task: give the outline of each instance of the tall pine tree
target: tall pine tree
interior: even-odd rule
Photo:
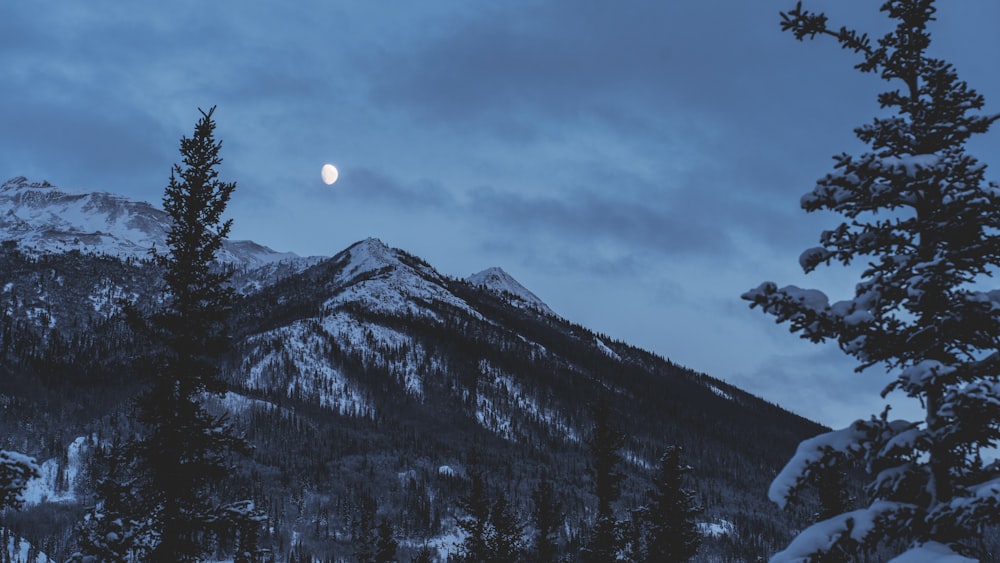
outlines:
[[[461,562],[470,563],[486,561],[491,552],[489,543],[491,534],[490,519],[490,502],[485,479],[475,456],[470,456],[469,489],[465,495],[459,499],[459,508],[465,513],[464,517],[458,519],[457,525],[465,533],[465,538],[460,547]]]
[[[651,563],[669,561],[678,563],[687,561],[695,555],[702,541],[702,537],[694,518],[703,512],[703,508],[696,503],[694,492],[684,487],[684,475],[692,470],[680,461],[680,447],[670,446],[660,458],[658,472],[653,488],[648,495],[648,503],[642,515],[647,531],[644,561]]]
[[[782,27],[800,40],[827,35],[858,56],[857,70],[878,75],[893,86],[877,98],[884,114],[854,131],[871,149],[860,155],[836,155],[834,168],[801,201],[807,211],[827,210],[844,216],[842,224],[820,235],[821,246],[804,251],[799,261],[806,272],[833,262],[866,264],[852,298],[831,303],[821,291],[765,283],[743,297],[812,342],[831,340],[859,362],[858,371],[879,365],[892,375],[882,394],[898,391],[918,400],[925,410],[922,421],[890,420],[888,412],[806,441],[771,486],[770,498],[782,506],[796,499],[798,491],[825,467],[860,459],[871,474],[868,507],[835,515],[808,528],[771,561],[799,561],[842,550],[858,553],[881,545],[890,550],[902,546],[907,561],[977,557],[977,540],[984,526],[1000,521],[1000,469],[983,458],[984,450],[997,446],[1000,433],[1000,294],[985,283],[1000,263],[1000,185],[985,182],[985,166],[964,150],[970,136],[984,133],[1000,116],[981,114],[985,99],[959,78],[953,65],[927,54],[931,41],[928,28],[937,13],[934,0],[888,0],[879,8],[896,26],[876,42],[855,30],[831,27],[825,14],[805,11],[800,4],[782,16]]]
[[[550,562],[554,560],[557,550],[556,539],[559,528],[562,524],[564,517],[561,505],[556,497],[555,490],[552,482],[544,475],[531,495],[532,503],[532,523],[535,529],[534,552],[537,562]]]
[[[162,353],[157,359],[157,368],[150,391],[139,401],[139,418],[147,430],[135,448],[137,476],[133,484],[137,508],[144,511],[148,529],[148,561],[167,563],[197,561],[205,551],[209,531],[218,532],[220,528],[243,527],[255,517],[251,502],[221,505],[213,493],[213,485],[225,478],[230,467],[225,460],[229,452],[245,448],[245,443],[235,437],[223,419],[207,413],[200,402],[206,393],[220,394],[226,390],[217,366],[229,343],[225,322],[232,299],[227,273],[214,261],[230,229],[231,221],[221,219],[236,183],[219,181],[217,168],[221,163],[221,142],[214,139],[213,107],[196,122],[193,137],[182,137],[180,147],[183,165],[174,165],[162,203],[173,221],[166,240],[168,253],[155,256],[163,270],[168,300],[164,311],[148,320],[148,327],[161,346]]]
[[[590,448],[591,460],[591,470],[595,486],[595,492],[598,502],[596,520],[588,542],[582,553],[585,563],[601,563],[617,561],[617,554],[620,544],[617,532],[618,527],[613,505],[621,496],[621,483],[624,477],[619,468],[622,461],[620,451],[624,444],[625,435],[615,427],[612,421],[612,411],[609,401],[603,398],[591,406],[593,425],[588,444]]]

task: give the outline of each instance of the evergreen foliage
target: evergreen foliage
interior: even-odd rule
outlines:
[[[459,500],[459,507],[466,515],[458,520],[458,526],[466,535],[460,549],[461,561],[469,563],[485,561],[491,556],[490,535],[490,504],[486,481],[481,469],[475,466],[479,463],[473,460],[473,467],[469,473],[469,485],[468,492]]]
[[[515,563],[522,560],[524,546],[522,538],[523,526],[520,522],[518,514],[513,510],[504,494],[498,493],[493,502],[489,517],[490,531],[488,539],[489,554],[487,559],[482,560],[489,563]]]
[[[10,508],[19,509],[23,506],[23,493],[28,481],[39,476],[39,468],[34,459],[17,452],[0,450],[0,509]]]
[[[208,539],[214,534],[235,536],[241,528],[245,539],[258,517],[251,502],[220,504],[213,494],[213,485],[224,480],[230,467],[226,457],[230,452],[244,450],[247,444],[233,435],[224,419],[209,414],[200,403],[205,394],[221,394],[226,388],[219,374],[219,360],[230,344],[224,323],[234,296],[226,284],[228,273],[217,269],[215,257],[231,227],[231,220],[223,221],[221,216],[236,185],[218,180],[221,143],[214,139],[213,107],[198,120],[192,137],[182,137],[180,150],[184,166],[174,165],[164,197],[164,207],[174,221],[167,235],[168,254],[154,255],[162,270],[169,302],[164,310],[145,320],[134,307],[130,312],[133,322],[147,332],[159,346],[151,388],[139,401],[137,417],[146,430],[143,436],[125,450],[132,467],[123,470],[122,480],[107,483],[105,503],[94,510],[90,517],[92,531],[84,532],[83,555],[97,555],[106,550],[147,561],[176,563],[200,560],[209,548]]]
[[[391,523],[388,519],[383,518],[380,522],[376,530],[376,539],[375,546],[374,563],[392,563],[396,560],[399,543],[394,537],[394,529]]]
[[[833,169],[801,201],[805,211],[830,211],[844,216],[842,224],[820,235],[821,246],[804,251],[799,261],[806,272],[830,263],[866,263],[853,298],[831,303],[822,292],[766,282],[743,297],[812,342],[832,340],[858,361],[858,371],[881,365],[893,377],[882,394],[898,391],[919,401],[926,411],[922,421],[891,420],[887,412],[804,442],[770,489],[770,498],[781,505],[796,500],[799,490],[824,468],[860,459],[871,475],[868,507],[837,514],[808,528],[772,561],[797,561],[843,550],[856,555],[882,547],[911,557],[977,556],[984,527],[1000,521],[1000,467],[983,459],[984,450],[996,447],[1000,434],[1000,293],[985,284],[1000,262],[1000,185],[985,180],[986,167],[964,150],[971,135],[985,133],[1000,116],[981,114],[985,99],[959,78],[953,65],[928,54],[936,9],[934,0],[888,0],[879,8],[896,27],[876,41],[852,29],[831,27],[825,14],[809,12],[800,4],[782,16],[782,28],[800,39],[829,36],[861,58],[857,70],[876,74],[895,86],[877,97],[884,114],[854,131],[871,148],[860,156],[836,155]]]
[[[648,493],[648,501],[642,516],[647,532],[643,561],[650,563],[668,561],[681,563],[690,560],[697,552],[702,542],[702,535],[694,519],[705,510],[696,503],[694,491],[684,487],[684,477],[692,468],[680,462],[680,447],[670,446],[659,460],[658,474],[654,482],[654,488]]]
[[[555,540],[560,527],[565,517],[561,505],[556,496],[553,484],[544,474],[531,495],[532,505],[531,518],[535,531],[533,551],[538,562],[554,561],[558,545]]]
[[[589,541],[582,554],[586,563],[600,563],[617,561],[617,553],[621,545],[617,531],[618,526],[613,505],[621,495],[621,486],[624,476],[619,467],[622,461],[620,451],[624,445],[625,434],[614,426],[612,419],[613,414],[609,401],[602,397],[591,406],[593,425],[588,441],[591,458],[591,468],[597,500],[596,521],[592,530]]]

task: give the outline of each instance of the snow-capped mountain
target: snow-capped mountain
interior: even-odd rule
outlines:
[[[594,518],[587,445],[591,404],[600,396],[611,402],[619,426],[628,436],[623,452],[623,511],[639,503],[657,458],[667,445],[682,445],[709,500],[706,520],[733,523],[721,537],[706,533],[706,550],[721,560],[753,560],[785,541],[792,524],[766,500],[766,484],[799,442],[819,427],[722,382],[565,320],[499,267],[462,279],[449,277],[416,256],[369,237],[328,258],[291,258],[248,241],[227,244],[227,259],[242,264],[232,281],[241,292],[229,318],[232,352],[223,365],[231,390],[212,407],[227,413],[256,449],[231,476],[233,490],[252,489],[269,516],[269,547],[300,546],[323,560],[349,557],[355,509],[372,494],[413,552],[424,543],[448,551],[471,463],[480,464],[494,488],[508,490],[515,505],[530,506],[530,491],[541,475],[556,483],[567,516],[559,540],[569,546]],[[74,511],[73,503],[89,503],[115,438],[137,430],[122,415],[150,375],[142,360],[153,346],[115,314],[125,300],[153,313],[162,303],[158,266],[139,260],[149,246],[162,244],[167,215],[150,205],[107,194],[76,194],[17,178],[0,188],[0,241],[0,283],[0,435],[51,469],[43,489],[68,492],[28,508],[26,529],[43,519],[51,529],[27,539],[62,554],[71,516],[29,519],[38,511]],[[87,436],[92,447],[72,449],[78,436]]]
[[[0,240],[17,240],[23,248],[39,252],[61,252],[76,250],[87,253],[139,258],[148,257],[151,247],[163,251],[170,220],[166,212],[147,203],[134,201],[124,197],[102,192],[83,193],[64,190],[44,181],[32,182],[22,176],[5,181],[0,187]],[[227,241],[219,257],[220,261],[253,267],[298,257],[292,253],[280,253],[250,241]]]
[[[550,315],[556,314],[546,304],[533,293],[527,289],[500,267],[492,267],[465,278],[470,283],[477,286],[482,286],[495,293],[505,298],[514,306],[532,308]]]

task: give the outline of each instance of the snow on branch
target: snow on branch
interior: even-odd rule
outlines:
[[[916,423],[904,420],[887,421],[882,418],[873,417],[869,420],[858,420],[845,428],[825,433],[803,441],[798,446],[795,454],[772,482],[768,492],[768,498],[783,508],[797,496],[798,491],[808,483],[820,469],[834,465],[841,459],[856,458],[867,452],[883,448],[883,444],[890,443],[894,437],[903,435],[914,428]]]
[[[965,557],[956,553],[946,545],[931,541],[912,548],[900,555],[890,560],[888,563],[977,563],[978,560]]]
[[[4,450],[0,450],[0,507],[11,507],[18,509],[24,504],[23,493],[29,481],[40,476],[40,469],[34,459],[21,453]]]
[[[894,526],[898,521],[911,519],[915,511],[915,507],[909,504],[887,501],[878,501],[868,508],[847,512],[816,523],[799,533],[786,549],[772,556],[769,563],[800,563],[817,560],[817,556],[847,552],[853,552],[857,546],[868,544],[870,534],[878,534],[878,529],[891,521]]]

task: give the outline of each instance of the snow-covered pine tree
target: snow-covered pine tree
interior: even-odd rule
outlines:
[[[1000,293],[985,284],[1000,262],[1000,185],[985,182],[985,166],[965,152],[971,135],[984,133],[1000,116],[981,114],[985,99],[959,78],[953,65],[929,55],[929,26],[936,12],[934,0],[887,0],[880,8],[896,26],[876,42],[852,29],[831,27],[825,14],[805,11],[800,4],[782,16],[782,27],[800,40],[828,35],[861,58],[856,69],[877,74],[895,87],[877,97],[886,113],[854,131],[871,149],[860,156],[836,155],[835,168],[801,199],[806,211],[829,210],[844,216],[842,224],[821,234],[821,246],[804,251],[799,261],[807,273],[824,264],[867,261],[853,298],[831,303],[823,292],[765,283],[742,296],[805,338],[818,343],[830,339],[859,362],[858,371],[879,365],[892,375],[882,394],[898,391],[919,400],[926,410],[922,421],[890,420],[887,412],[803,442],[771,486],[769,498],[784,507],[821,469],[850,460],[862,460],[872,479],[867,486],[870,506],[836,515],[809,527],[771,561],[805,561],[839,549],[860,553],[877,547],[905,552],[894,561],[962,561],[977,556],[976,541],[985,526],[1000,520],[1000,466],[984,457],[1000,438]]]
[[[23,493],[29,481],[40,476],[40,470],[34,459],[21,453],[4,450],[0,450],[0,509],[11,508],[18,510],[24,505]]]

